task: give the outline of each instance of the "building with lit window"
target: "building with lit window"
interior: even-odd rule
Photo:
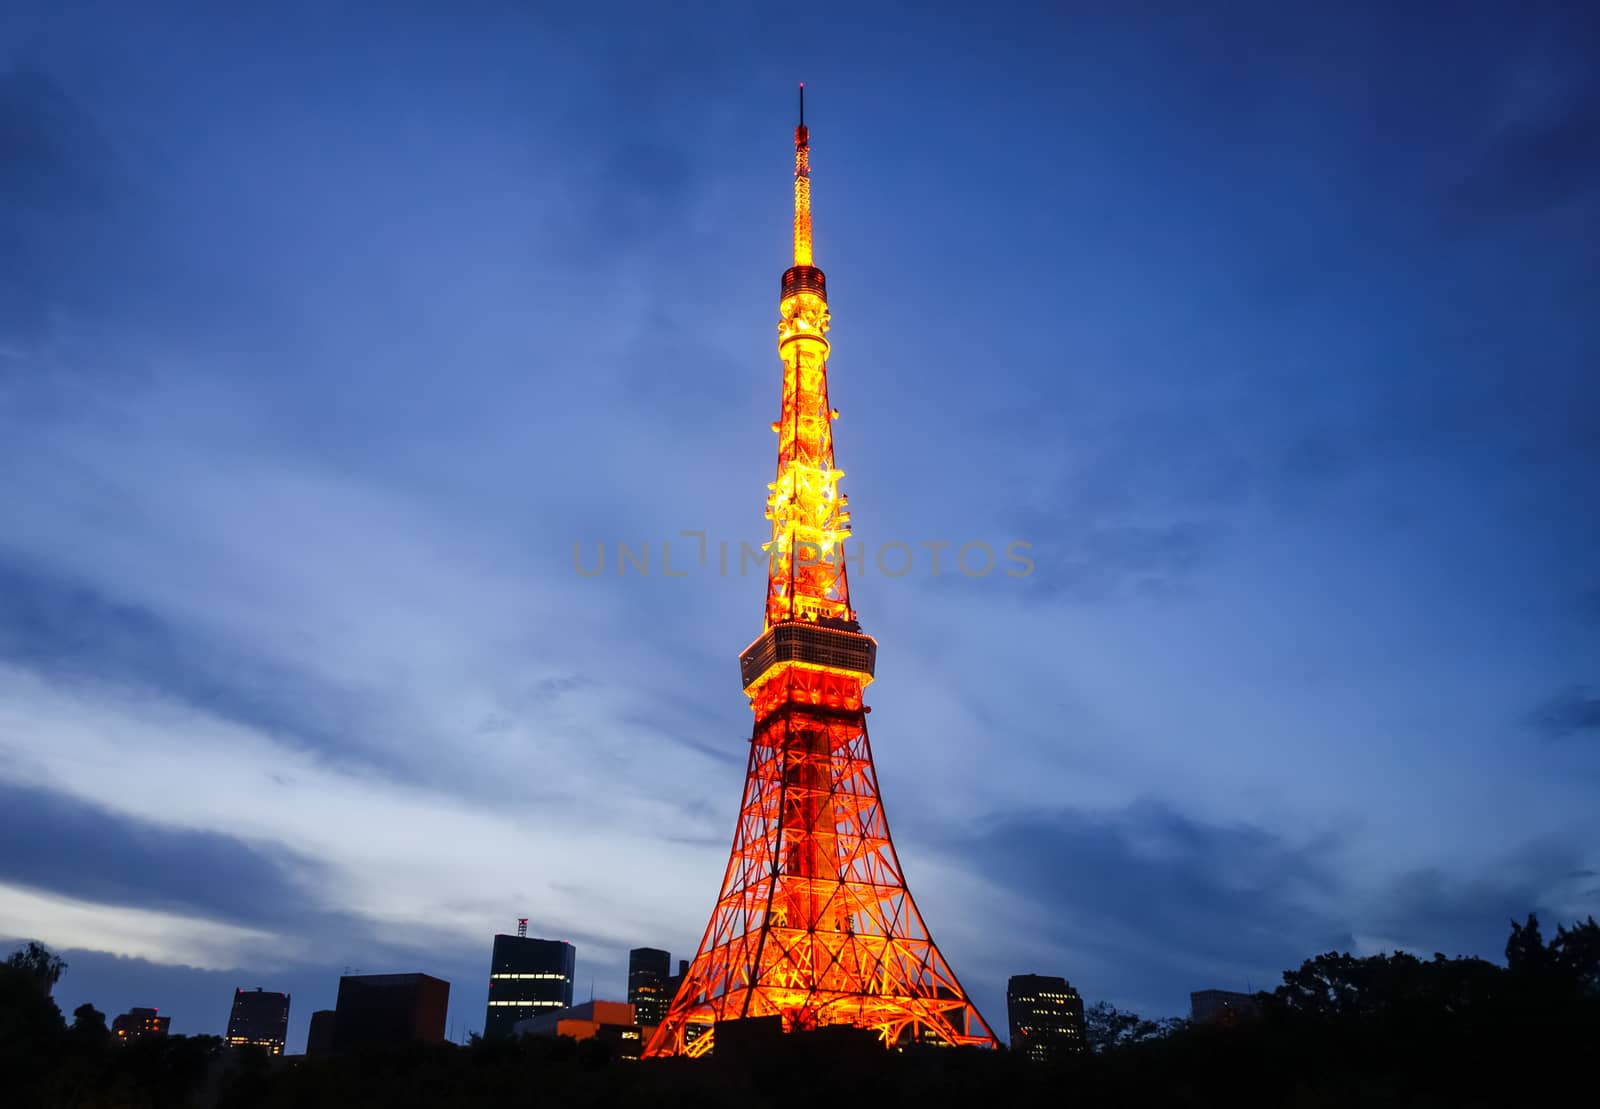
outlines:
[[[371,1046],[396,1045],[415,1042],[439,1043],[444,1041],[449,992],[449,982],[424,974],[348,975],[340,978],[331,1036],[331,1048],[336,1054]]]
[[[168,1035],[170,1017],[159,1016],[156,1008],[135,1007],[113,1019],[111,1031],[116,1042],[124,1043],[148,1037]]]
[[[1194,1023],[1231,1024],[1257,1016],[1258,1006],[1255,997],[1247,993],[1214,989],[1191,992],[1191,1019]]]
[[[1031,1060],[1047,1062],[1082,1053],[1086,1047],[1084,1009],[1080,994],[1062,977],[1031,975],[1012,976],[1008,981],[1007,1000],[1010,1048]]]
[[[636,1020],[634,1006],[626,1003],[594,1000],[573,1007],[542,1013],[517,1021],[511,1033],[518,1036],[551,1037],[565,1036],[580,1040],[596,1039],[610,1044],[615,1058],[639,1059],[642,1047],[642,1027]]]
[[[575,969],[575,947],[566,942],[497,933],[493,944],[489,991],[484,1029],[485,1040],[510,1037],[518,1020],[572,1006]]]
[[[642,1026],[654,1026],[661,1022],[672,999],[672,994],[667,992],[669,983],[672,979],[670,954],[666,951],[649,948],[637,948],[629,952],[628,1001],[634,1008],[635,1019]]]
[[[286,1039],[290,999],[289,994],[265,991],[258,987],[252,991],[236,989],[226,1035],[226,1042],[234,1046],[254,1045],[266,1048],[271,1055],[282,1055]]]

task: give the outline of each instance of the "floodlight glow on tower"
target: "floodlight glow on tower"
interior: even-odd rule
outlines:
[[[865,687],[873,680],[877,642],[862,632],[850,603],[843,543],[851,532],[847,497],[839,491],[827,378],[830,318],[824,273],[814,265],[809,144],[801,85],[800,123],[795,132],[793,264],[782,276],[777,345],[783,368],[775,480],[768,485],[769,569],[762,634],[741,653],[742,679],[755,717],[743,797],[723,884],[699,948],[645,1056],[702,1055],[713,1049],[718,1025],[747,1018],[779,1017],[786,1032],[845,1024],[873,1030],[887,1048],[915,1042],[994,1047],[995,1038],[934,943],[909,891],[886,823],[866,728]]]

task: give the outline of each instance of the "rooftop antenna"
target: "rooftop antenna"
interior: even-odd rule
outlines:
[[[517,936],[520,938],[526,938],[529,918],[518,918],[517,929]]]
[[[799,125],[804,127],[804,82],[799,82]]]

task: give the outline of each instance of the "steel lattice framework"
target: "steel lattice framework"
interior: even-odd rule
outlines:
[[[995,1038],[936,946],[908,890],[883,811],[866,725],[865,688],[873,678],[877,642],[861,632],[849,599],[843,542],[851,532],[847,498],[839,492],[826,378],[829,318],[824,274],[813,265],[808,130],[803,122],[803,86],[800,124],[796,131],[794,265],[783,275],[778,345],[784,371],[776,479],[769,487],[766,515],[772,525],[764,632],[740,656],[744,682],[755,717],[743,799],[721,891],[698,951],[645,1056],[702,1055],[712,1049],[719,1021],[780,1016],[786,1031],[841,1024],[873,1029],[891,1047],[914,1041],[994,1047]]]

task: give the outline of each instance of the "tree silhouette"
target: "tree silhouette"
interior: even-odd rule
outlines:
[[[73,1022],[69,1031],[75,1038],[89,1045],[96,1045],[104,1042],[110,1037],[105,1015],[91,1004],[86,1002],[77,1007],[73,1013]]]
[[[1571,930],[1560,925],[1549,946],[1553,963],[1561,975],[1570,982],[1579,996],[1592,1000],[1600,1000],[1600,926],[1591,914],[1585,921],[1574,924]]]
[[[1543,941],[1536,913],[1530,913],[1524,925],[1518,925],[1515,920],[1511,920],[1511,933],[1506,944],[1505,955],[1509,969],[1515,973],[1540,975],[1551,967],[1550,952]]]
[[[1600,925],[1592,918],[1557,928],[1548,941],[1532,915],[1511,925],[1505,965],[1442,955],[1323,953],[1288,971],[1274,993],[1257,995],[1259,1016],[1247,1022],[1203,1024],[1151,1020],[1102,1002],[1085,1011],[1090,1052],[1042,1065],[1016,1054],[943,1049],[858,1052],[827,1040],[786,1042],[776,1053],[653,1062],[621,1061],[599,1040],[537,1039],[396,1046],[315,1059],[269,1059],[263,1052],[230,1050],[215,1036],[151,1037],[116,1046],[94,1006],[79,1005],[68,1028],[52,998],[41,987],[58,963],[41,947],[0,964],[0,1104],[35,1109],[158,1109],[208,1103],[223,1109],[400,1109],[413,1105],[452,1109],[504,1104],[595,1109],[688,1106],[704,1109],[810,1109],[848,1089],[882,1108],[1075,1103],[1112,1107],[1229,1105],[1241,1109],[1318,1109],[1344,1105],[1465,1109],[1581,1105],[1571,1091],[1592,1087],[1594,1044],[1600,1043]]]
[[[67,963],[38,941],[29,941],[25,946],[12,953],[6,960],[6,965],[26,974],[34,980],[46,994],[50,993],[66,969]]]
[[[1097,1054],[1171,1035],[1187,1023],[1175,1017],[1159,1021],[1152,1021],[1130,1011],[1120,1010],[1106,1002],[1098,1002],[1085,1010],[1085,1042],[1090,1051]]]

